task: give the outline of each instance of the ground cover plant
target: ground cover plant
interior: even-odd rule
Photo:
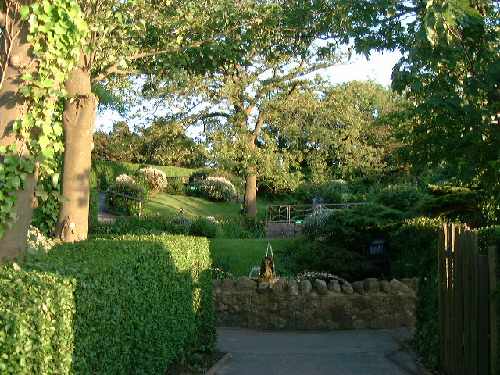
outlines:
[[[2,354],[0,365],[3,374],[64,373],[86,374],[95,373],[116,374],[133,373],[160,374],[177,359],[193,350],[211,350],[215,339],[212,299],[211,262],[208,240],[201,238],[178,236],[146,235],[99,239],[56,247],[47,254],[33,255],[20,265],[7,264],[0,268],[0,329],[6,335],[0,335]]]

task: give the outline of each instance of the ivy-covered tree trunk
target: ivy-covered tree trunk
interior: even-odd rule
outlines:
[[[89,197],[89,179],[91,163],[92,135],[95,121],[97,101],[91,90],[90,72],[81,68],[75,68],[71,73],[65,85],[70,99],[65,104],[63,116],[63,121],[65,136],[65,149],[62,185],[63,195],[63,201],[60,213],[58,227],[58,236],[65,242],[70,242],[86,240],[88,233]]]
[[[0,8],[0,25],[2,29],[0,37],[0,146],[7,146],[15,144],[17,148],[17,154],[25,157],[28,153],[25,144],[17,138],[12,126],[16,120],[22,119],[26,111],[26,106],[23,98],[19,93],[22,81],[21,76],[33,62],[33,57],[30,51],[31,45],[27,42],[28,28],[27,22],[21,21],[16,12],[10,9],[8,20],[6,13],[2,13]],[[23,190],[9,189],[11,191],[3,191],[2,186],[7,186],[10,181],[0,181],[0,194],[5,194],[16,197],[14,209],[9,209],[15,213],[15,218],[4,234],[0,236],[0,262],[5,258],[12,258],[22,253],[26,248],[26,241],[27,233],[32,217],[34,201],[35,176],[27,176]],[[5,164],[6,154],[0,154],[0,163]],[[1,198],[2,210],[9,210],[2,205],[7,201]],[[6,223],[0,223],[1,227]]]

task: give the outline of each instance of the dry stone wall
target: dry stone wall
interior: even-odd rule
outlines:
[[[214,295],[218,325],[263,329],[297,329],[304,330],[327,329],[360,329],[365,328],[382,329],[404,327],[413,327],[415,323],[416,279],[411,279],[386,281],[372,278],[352,283],[342,282],[335,280],[328,282],[319,279],[298,281],[293,279],[281,278],[272,283],[258,282],[245,276],[236,280],[228,279],[214,281]]]

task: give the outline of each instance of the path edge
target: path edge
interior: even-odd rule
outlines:
[[[227,364],[227,363],[232,357],[231,353],[228,352],[220,359],[209,369],[205,372],[205,375],[216,375],[219,370],[221,370],[221,368]]]

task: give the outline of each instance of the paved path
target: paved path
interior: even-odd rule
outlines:
[[[103,192],[99,192],[99,198],[98,203],[99,207],[98,214],[98,222],[103,223],[112,223],[116,220],[116,216],[108,212],[106,208],[105,197],[105,193]]]
[[[221,375],[244,375],[248,374],[271,375],[402,375],[419,375],[412,354],[400,351],[400,342],[408,337],[408,332],[404,330],[367,330],[316,332],[279,332],[261,331],[233,328],[218,328],[218,350],[231,353],[232,357],[216,374]]]

